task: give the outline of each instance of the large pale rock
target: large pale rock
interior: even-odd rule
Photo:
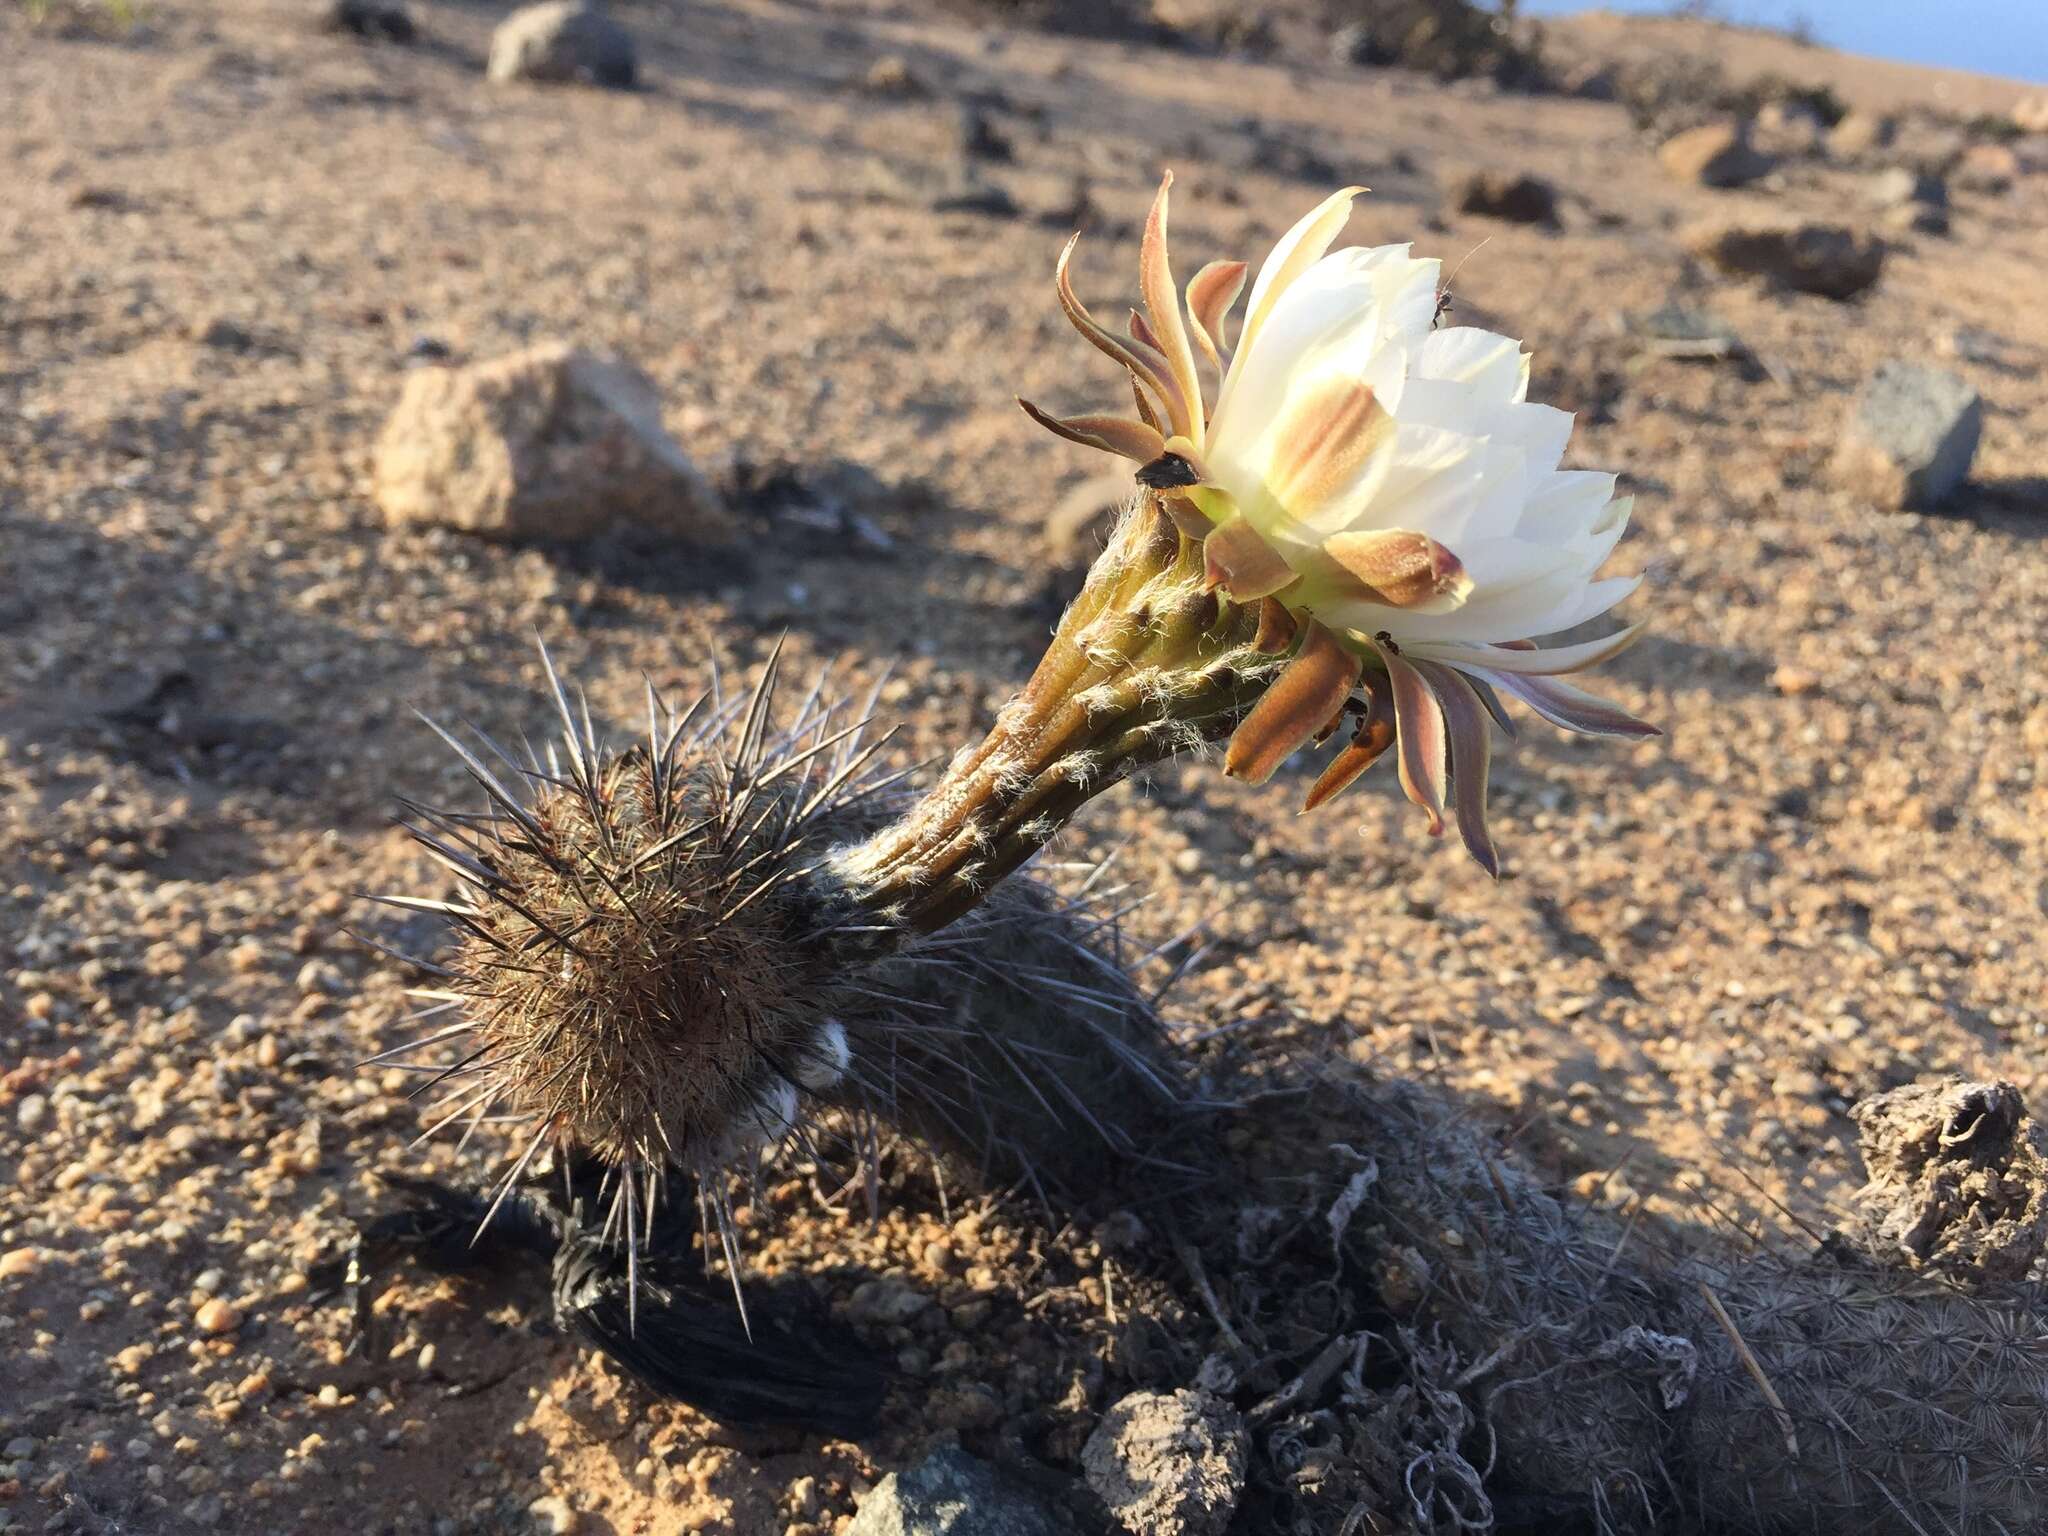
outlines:
[[[1839,300],[1849,299],[1873,285],[1881,273],[1885,251],[1881,241],[1841,226],[1788,219],[1741,218],[1697,223],[1680,236],[1689,252],[1728,273],[1763,277],[1790,288]]]
[[[1667,171],[1679,180],[1716,188],[1737,187],[1759,179],[1771,170],[1773,161],[1752,145],[1746,125],[1734,119],[1704,124],[1675,135],[1661,146],[1657,155]]]
[[[1938,506],[1967,479],[1981,431],[1982,407],[1976,391],[1958,376],[1918,364],[1896,361],[1884,363],[1856,397],[1830,465],[1832,477],[1847,489],[1889,509],[1920,509]]]
[[[601,10],[583,0],[549,0],[513,11],[493,32],[487,70],[490,80],[553,83],[585,82],[617,88],[632,87],[637,77],[636,51],[630,34]]]
[[[1087,1480],[1114,1516],[1132,1536],[1221,1536],[1230,1523],[1246,1480],[1247,1434],[1240,1414],[1226,1402],[1202,1391],[1184,1389],[1169,1393],[1142,1391],[1124,1397],[1108,1411],[1082,1450],[1082,1461]]]
[[[465,368],[424,368],[413,373],[375,448],[374,496],[390,524],[440,524],[499,539],[577,539],[620,525],[646,526],[698,542],[716,542],[728,536],[731,527],[715,492],[661,425],[659,396],[653,382],[631,364],[562,344],[549,344]]]

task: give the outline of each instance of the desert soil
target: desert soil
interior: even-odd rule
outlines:
[[[1251,791],[1194,762],[1092,807],[1084,835],[1155,896],[1138,921],[1164,936],[1206,919],[1210,948],[1176,996],[1191,1031],[1249,1018],[1456,1094],[1560,1182],[1687,1230],[1824,1212],[1858,1177],[1846,1106],[1877,1089],[1948,1070],[2007,1077],[2041,1101],[2048,1020],[2048,553],[2048,176],[1956,201],[1952,236],[1896,242],[1876,290],[1853,305],[1775,293],[1691,267],[1675,236],[1691,217],[1746,208],[1864,221],[1863,172],[1802,160],[1762,189],[1716,193],[1669,180],[1620,108],[1329,66],[1216,59],[877,10],[725,0],[623,6],[648,76],[637,93],[490,87],[479,67],[497,7],[424,6],[420,45],[376,48],[315,32],[287,0],[158,0],[138,31],[107,41],[0,18],[0,1184],[0,1443],[17,1440],[0,1525],[105,1531],[461,1531],[569,1521],[589,1532],[831,1533],[874,1479],[948,1432],[991,1456],[1045,1403],[1084,1422],[1123,1389],[1101,1362],[1120,1296],[1174,1283],[1171,1255],[1124,1257],[1004,1203],[942,1204],[929,1176],[904,1177],[877,1226],[791,1180],[754,1211],[761,1267],[810,1273],[829,1298],[882,1271],[937,1302],[881,1338],[905,1373],[884,1433],[861,1445],[737,1435],[645,1395],[538,1324],[537,1298],[401,1276],[383,1296],[377,1357],[345,1355],[346,1310],[307,1292],[305,1266],[382,1199],[371,1169],[453,1166],[448,1149],[414,1152],[410,1081],[353,1065],[404,1037],[406,970],[341,936],[355,891],[431,889],[429,869],[388,822],[396,797],[460,800],[462,776],[413,711],[515,737],[546,728],[535,633],[611,720],[632,721],[643,674],[676,693],[748,671],[786,629],[792,661],[861,683],[882,673],[906,758],[939,755],[981,728],[1035,657],[1061,596],[1043,522],[1068,485],[1105,467],[1032,427],[1011,401],[1113,405],[1114,381],[1058,317],[1050,270],[1089,190],[1078,283],[1098,305],[1135,299],[1134,230],[1163,166],[1177,172],[1177,258],[1252,257],[1337,181],[1371,185],[1352,230],[1458,261],[1457,315],[1528,339],[1540,395],[1582,412],[1570,461],[1622,471],[1638,510],[1615,567],[1649,575],[1630,608],[1652,635],[1604,673],[1604,689],[1667,733],[1639,746],[1566,740],[1534,723],[1495,771],[1499,883],[1425,832],[1385,768],[1330,812],[1297,818],[1303,774]],[[632,533],[546,550],[385,527],[368,493],[373,434],[423,355],[481,359],[551,337],[619,349],[664,388],[670,426],[749,519],[742,549],[712,558]],[[1931,360],[1982,391],[1986,422],[1972,486],[1940,514],[1884,513],[1829,488],[1823,468],[1851,389],[1888,357]],[[1680,298],[1736,328],[1769,370],[1630,357],[1614,318]],[[1443,212],[1442,187],[1471,166],[1539,173],[1562,189],[1554,231]],[[935,209],[962,174],[958,103],[981,94],[1016,160],[983,168],[1014,212]],[[900,54],[928,94],[879,99],[856,84],[881,55]],[[865,521],[832,526],[763,483],[849,500]],[[1938,101],[1930,76],[1889,69],[1890,105]],[[431,947],[432,926],[369,919],[381,935]]]

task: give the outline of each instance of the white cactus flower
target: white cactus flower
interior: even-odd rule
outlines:
[[[1054,418],[1026,403],[1033,417],[1067,438],[1138,460],[1140,482],[1159,492],[1185,534],[1201,540],[1210,586],[1237,603],[1262,603],[1262,646],[1295,648],[1295,658],[1232,738],[1226,770],[1259,783],[1302,744],[1330,733],[1348,710],[1358,729],[1308,796],[1312,807],[1340,791],[1396,744],[1403,786],[1440,832],[1447,799],[1474,856],[1498,871],[1484,816],[1489,714],[1508,730],[1498,693],[1510,693],[1562,728],[1596,734],[1655,735],[1653,728],[1556,679],[1618,653],[1638,631],[1541,651],[1528,642],[1603,615],[1635,590],[1640,578],[1596,577],[1626,528],[1630,501],[1614,497],[1614,475],[1558,468],[1573,422],[1568,412],[1528,401],[1529,361],[1515,340],[1473,327],[1438,328],[1440,264],[1395,245],[1330,251],[1361,188],[1334,193],[1279,240],[1253,284],[1240,337],[1227,346],[1223,326],[1247,275],[1244,262],[1210,263],[1187,286],[1184,310],[1167,261],[1168,174],[1147,222],[1140,258],[1145,314],[1134,312],[1128,339],[1099,326],[1073,294],[1064,253],[1057,274],[1062,307],[1087,338],[1131,373],[1139,418]]]

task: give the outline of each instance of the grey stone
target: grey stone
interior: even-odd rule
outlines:
[[[846,1536],[1068,1536],[1068,1526],[1017,1481],[955,1446],[934,1452],[912,1468],[885,1477],[861,1501]]]
[[[1920,509],[1936,507],[1966,481],[1981,433],[1982,405],[1976,390],[1958,376],[1918,364],[1895,360],[1883,364],[1856,397],[1830,466],[1836,483],[1887,508]]]
[[[1247,1436],[1242,1417],[1228,1403],[1198,1391],[1183,1389],[1169,1393],[1142,1391],[1125,1396],[1107,1412],[1083,1448],[1082,1463],[1088,1482],[1119,1522],[1135,1536],[1222,1536],[1230,1522],[1246,1480]]]
[[[630,34],[601,10],[579,0],[550,0],[514,11],[494,30],[487,69],[488,78],[498,82],[521,81],[552,83],[587,82],[620,89],[634,85],[637,75],[636,49]]]
[[[399,403],[378,440],[373,459],[374,496],[390,524],[436,523],[503,540],[583,538],[616,526],[647,526],[699,544],[724,541],[732,527],[715,492],[662,426],[659,395],[653,382],[629,363],[556,342],[463,368],[423,367],[409,372]]]
[[[1851,298],[1872,286],[1881,274],[1885,251],[1882,241],[1842,226],[1793,220],[1738,219],[1703,222],[1685,231],[1680,239],[1688,251],[1727,273],[1767,278],[1785,287],[1838,300]]]

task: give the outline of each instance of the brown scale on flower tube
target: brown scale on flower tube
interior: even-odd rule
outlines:
[[[1310,621],[1300,650],[1259,700],[1231,738],[1225,757],[1225,773],[1253,784],[1263,784],[1291,754],[1309,741],[1341,708],[1361,675],[1363,662],[1322,625]]]

